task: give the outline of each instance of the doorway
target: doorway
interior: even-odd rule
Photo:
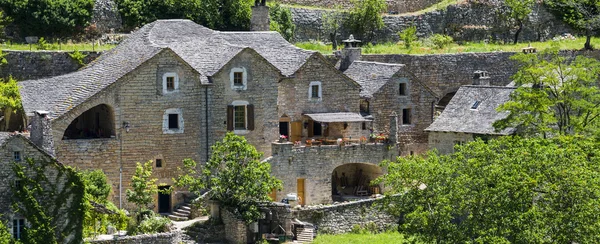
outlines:
[[[171,186],[159,186],[158,189],[159,189],[158,198],[158,212],[161,213],[170,213],[171,211],[171,194],[169,193],[167,194],[161,191],[171,188],[169,187]]]
[[[279,122],[279,134],[282,135],[283,135],[289,138],[289,122]]]
[[[297,193],[298,199],[297,201],[299,205],[304,206],[305,204],[305,179],[301,178],[299,179],[297,179]]]

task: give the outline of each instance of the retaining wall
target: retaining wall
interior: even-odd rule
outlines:
[[[73,72],[80,68],[79,64],[69,56],[69,52],[63,51],[6,51],[2,51],[8,63],[4,65],[0,66],[0,77],[5,78],[12,75],[16,79],[20,81],[34,79],[38,79],[61,75]],[[83,54],[87,55],[84,59],[84,63],[89,63],[100,56],[101,52],[90,52],[82,51]]]
[[[389,12],[404,13],[417,11],[428,7],[434,4],[441,2],[441,0],[386,0],[387,6],[387,11]],[[289,4],[293,4],[305,6],[312,6],[321,7],[332,8],[337,5],[341,6],[342,8],[349,9],[355,5],[349,0],[280,0],[281,3]]]
[[[178,231],[173,232],[154,234],[149,234],[132,236],[116,237],[115,239],[107,240],[86,240],[86,243],[95,244],[177,244],[182,243],[182,233]]]

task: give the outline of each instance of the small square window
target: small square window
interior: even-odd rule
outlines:
[[[414,151],[410,151],[410,154],[411,156],[414,155]]]
[[[175,77],[173,76],[170,76],[166,77],[166,87],[168,91],[172,91],[175,90]]]
[[[161,168],[162,166],[162,159],[156,159],[155,162],[156,162],[156,166],[157,168]]]
[[[400,83],[399,86],[399,95],[404,96],[408,95],[407,94],[407,84],[405,83]]]
[[[243,86],[243,72],[234,72],[233,77],[234,75],[234,86]]]
[[[173,129],[175,130],[179,129],[179,115],[177,114],[169,114],[168,117],[168,127],[169,129]]]
[[[19,162],[22,160],[21,153],[20,151],[14,151],[13,153],[13,157],[14,161]]]
[[[22,186],[22,181],[20,180],[15,180],[14,184],[15,188],[15,189],[20,190]]]
[[[402,112],[402,124],[406,125],[411,124],[411,109],[403,109]]]
[[[311,97],[314,98],[319,98],[319,90],[320,86],[318,85],[312,85],[311,88]]]

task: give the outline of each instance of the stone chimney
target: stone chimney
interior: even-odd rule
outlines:
[[[361,50],[360,46],[361,42],[360,40],[356,40],[353,35],[350,35],[349,39],[341,41],[344,43],[344,47],[341,51],[341,61],[339,69],[343,72],[344,71],[348,69],[351,64],[355,61],[360,59],[361,55]]]
[[[30,139],[34,144],[43,149],[49,154],[54,156],[53,143],[51,132],[50,121],[47,116],[48,112],[44,111],[35,111],[33,116],[31,120]]]
[[[255,2],[255,6],[252,7],[251,26],[250,30],[253,31],[269,31],[270,29],[269,7],[266,6],[266,0],[256,0]]]
[[[478,70],[474,72],[473,81],[473,85],[490,86],[490,77],[487,71]]]

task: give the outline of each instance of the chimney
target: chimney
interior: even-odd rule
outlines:
[[[269,31],[270,29],[269,7],[266,6],[266,0],[256,0],[254,6],[252,7],[251,26],[250,30],[253,31]]]
[[[361,42],[360,40],[356,40],[353,35],[350,35],[349,39],[341,41],[344,43],[344,47],[341,51],[341,58],[340,69],[342,72],[348,69],[350,65],[361,57],[361,50],[360,46]]]
[[[487,71],[478,70],[474,72],[473,81],[473,85],[490,86],[490,77]]]
[[[35,111],[31,121],[30,139],[34,144],[43,149],[51,155],[54,155],[53,146],[53,142],[51,134],[50,121],[46,115],[50,112],[44,111]]]

